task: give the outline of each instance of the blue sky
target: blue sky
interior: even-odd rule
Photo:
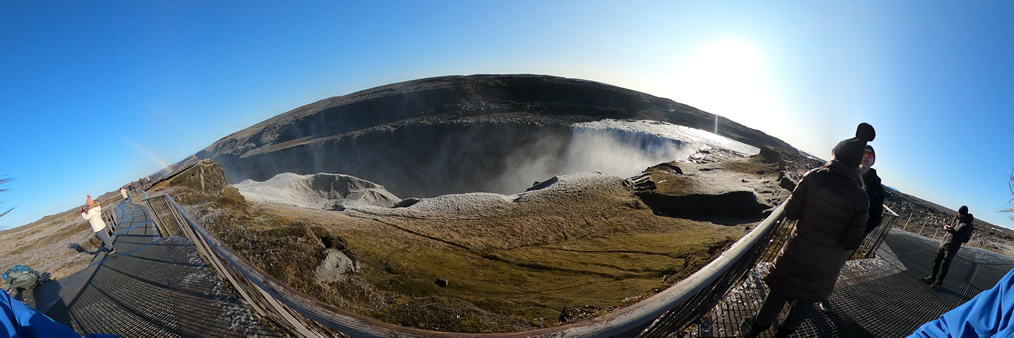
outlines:
[[[17,208],[0,220],[0,228],[19,226],[84,203],[85,194],[99,195],[186,157],[233,132],[310,102],[377,86],[433,76],[481,74],[543,74],[598,81],[664,97],[727,117],[785,140],[800,149],[826,159],[837,141],[852,136],[857,123],[866,121],[877,127],[877,168],[885,184],[953,209],[966,204],[979,219],[1012,228],[1014,224],[1001,209],[1009,208],[1008,176],[1014,169],[1014,42],[1014,1],[947,2],[943,1],[787,1],[754,3],[711,1],[362,1],[7,1],[0,3],[0,173],[15,179],[0,196],[0,209]]]

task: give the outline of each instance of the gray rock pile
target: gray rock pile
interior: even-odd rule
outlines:
[[[270,179],[262,182],[247,180],[234,185],[248,201],[262,203],[268,202],[310,208],[328,210],[343,210],[348,207],[355,206],[367,206],[392,207],[402,200],[386,190],[383,186],[361,179],[346,175],[321,173],[310,175],[299,175],[291,173],[281,173]]]

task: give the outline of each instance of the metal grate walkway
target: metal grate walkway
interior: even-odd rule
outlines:
[[[100,251],[88,268],[77,275],[72,287],[63,286],[59,296],[37,308],[58,322],[68,326],[81,334],[106,333],[129,337],[219,337],[280,336],[273,328],[259,319],[233,293],[229,286],[221,280],[216,272],[205,263],[189,241],[180,237],[161,237],[144,208],[126,201],[117,206],[119,223],[116,228],[114,245],[116,253],[109,255]]]
[[[814,309],[792,337],[902,337],[908,335],[921,325],[965,302],[984,290],[990,288],[1014,266],[1014,259],[981,249],[963,247],[953,261],[943,287],[933,290],[918,280],[930,274],[938,242],[899,230],[892,230],[874,258],[847,262],[832,294],[828,299],[834,312],[824,313]],[[754,315],[768,289],[759,278],[769,263],[761,263],[751,271],[745,281],[727,294],[722,303],[690,330],[688,337],[723,337],[740,336],[739,324],[744,318]],[[771,336],[775,330],[768,330],[763,336]],[[787,311],[783,310],[780,318],[784,318]]]

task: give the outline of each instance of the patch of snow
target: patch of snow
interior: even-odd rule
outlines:
[[[741,142],[733,140],[717,134],[702,130],[664,122],[647,120],[631,121],[606,119],[596,121],[573,124],[573,128],[579,128],[595,130],[605,130],[640,135],[643,140],[649,140],[653,137],[675,141],[679,143],[698,147],[698,149],[715,148],[730,150],[747,156],[759,154],[759,149]]]
[[[691,155],[702,149],[723,149],[747,156],[760,153],[758,148],[715,134],[701,130],[664,122],[643,120],[639,121],[629,121],[606,119],[595,121],[572,124],[572,139],[566,155],[566,165],[565,172],[578,172],[596,170],[623,177],[627,177],[635,175],[645,168],[660,163],[686,159]]]
[[[512,204],[514,199],[513,195],[505,195],[493,193],[478,192],[474,193],[453,194],[421,199],[418,203],[407,208],[411,210],[423,212],[468,214],[473,214],[483,210],[507,208]]]
[[[559,179],[554,183],[542,189],[507,195],[494,193],[481,192],[443,195],[431,198],[423,198],[413,205],[401,208],[381,208],[374,206],[353,206],[346,210],[382,216],[408,216],[420,214],[429,214],[452,215],[462,217],[478,217],[516,207],[519,202],[536,199],[540,195],[585,189],[591,187],[609,184],[615,184],[623,179],[619,177],[598,172],[580,172],[575,174],[555,176]]]

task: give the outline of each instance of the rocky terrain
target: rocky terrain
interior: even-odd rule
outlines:
[[[154,193],[168,192],[222,239],[270,274],[319,300],[388,322],[427,329],[463,332],[509,332],[552,326],[600,315],[637,302],[679,281],[716,257],[789,194],[779,183],[781,162],[767,162],[762,155],[747,156],[721,151],[702,151],[689,156],[690,160],[668,162],[646,169],[636,181],[591,171],[551,177],[517,194],[465,193],[423,198],[400,199],[374,183],[344,175],[325,174],[303,175],[281,174],[265,182],[246,181],[227,187],[220,167],[209,160],[153,188]],[[707,201],[684,207],[674,207],[673,201]]]
[[[58,214],[46,216],[35,222],[19,227],[0,231],[0,248],[3,253],[0,257],[0,269],[6,270],[14,265],[28,265],[37,270],[51,273],[53,279],[64,278],[85,268],[90,262],[101,243],[93,234],[91,227],[80,215],[77,207]],[[94,199],[106,207],[123,200],[119,193],[108,192]],[[85,195],[80,199],[84,206]]]
[[[559,324],[623,307],[678,281],[717,254],[785,199],[803,171],[822,164],[775,138],[686,105],[600,83],[543,76],[488,75],[424,79],[379,87],[306,105],[228,136],[196,155],[220,163],[227,183],[234,184],[249,206],[234,214],[208,210],[186,192],[179,198],[235,248],[250,248],[249,255],[267,271],[321,300],[402,325],[463,332],[513,331]],[[341,273],[329,274],[316,269],[278,270],[298,264],[286,256],[343,267]],[[299,251],[286,244],[285,254],[262,252],[273,241],[291,240],[298,236]],[[453,323],[439,320],[460,316],[467,318]],[[340,243],[340,255],[333,248],[323,242]],[[337,291],[357,290],[354,297]],[[582,316],[572,308],[588,309]],[[417,308],[425,302],[435,309]],[[399,303],[412,311],[397,310]]]
[[[939,240],[943,238],[945,234],[940,227],[950,222],[957,214],[956,210],[959,206],[948,208],[893,189],[886,188],[885,204],[899,214],[900,218],[896,227],[915,233]],[[973,223],[975,230],[972,238],[966,245],[977,247],[1006,255],[1014,258],[1014,230],[994,225],[976,218]],[[975,211],[969,212],[974,215]]]

